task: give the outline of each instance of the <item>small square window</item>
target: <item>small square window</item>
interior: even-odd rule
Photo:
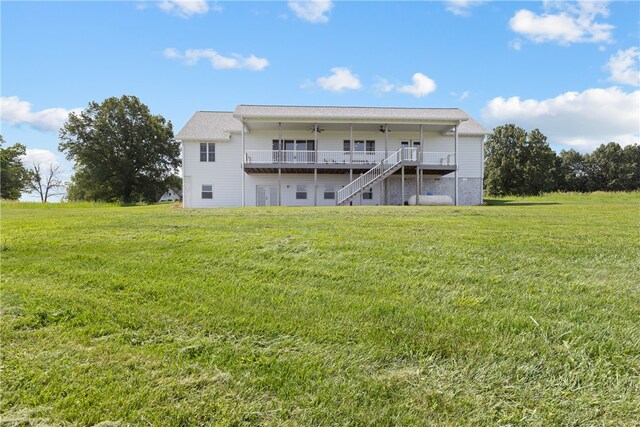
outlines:
[[[364,200],[371,200],[373,199],[373,195],[372,188],[368,189],[370,190],[365,190],[362,194],[363,201]]]
[[[213,199],[213,185],[202,185],[202,189],[201,198],[204,199]]]
[[[332,184],[328,184],[326,185],[325,186],[324,195],[324,199],[327,200],[334,200],[335,198],[335,186]]]
[[[306,200],[307,198],[307,194],[306,185],[297,185],[296,188],[296,199],[299,200]]]

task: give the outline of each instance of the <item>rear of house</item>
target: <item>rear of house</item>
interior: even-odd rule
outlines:
[[[183,202],[185,207],[266,206],[399,205],[408,203],[416,195],[448,195],[455,205],[477,205],[482,203],[483,145],[486,129],[460,109],[273,106],[239,105],[234,112],[196,112],[177,135],[183,146]]]

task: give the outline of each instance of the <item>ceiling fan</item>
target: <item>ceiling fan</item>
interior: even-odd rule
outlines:
[[[380,127],[379,131],[383,133],[385,132],[385,127],[384,125],[380,125]],[[386,130],[387,132],[391,132],[392,131],[387,128]]]
[[[322,133],[325,129],[323,129],[319,127],[317,127],[317,131],[318,133]],[[316,127],[315,126],[311,128],[310,131],[310,132],[314,133],[312,132],[316,131]]]

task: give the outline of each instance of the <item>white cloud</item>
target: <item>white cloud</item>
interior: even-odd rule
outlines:
[[[407,93],[412,95],[416,97],[422,97],[436,90],[436,83],[431,79],[427,76],[421,73],[415,73],[412,78],[412,84],[398,87],[397,91],[401,93]]]
[[[614,26],[609,24],[595,21],[599,16],[607,17],[609,13],[607,1],[581,1],[577,2],[559,1],[544,1],[545,12],[539,15],[527,9],[518,10],[509,22],[510,28],[515,32],[537,43],[556,42],[562,45],[585,42],[596,43],[608,43],[613,41],[612,31]]]
[[[194,65],[198,63],[201,58],[209,61],[214,69],[248,69],[254,71],[260,71],[266,68],[270,64],[266,58],[259,58],[252,54],[248,56],[243,56],[235,53],[228,56],[221,55],[212,49],[188,49],[182,53],[178,50],[174,48],[166,48],[163,53],[166,59],[181,60],[188,65]]]
[[[82,110],[79,108],[69,110],[62,108],[51,108],[36,112],[31,111],[31,103],[21,100],[16,96],[0,97],[0,118],[2,123],[13,125],[27,124],[38,130],[57,132],[67,120],[69,113],[74,112],[78,113]]]
[[[316,80],[316,84],[322,89],[336,92],[340,92],[346,89],[353,90],[361,89],[361,83],[358,76],[353,74],[347,67],[335,67],[331,69],[332,74],[329,76],[321,77]]]
[[[460,101],[462,101],[470,96],[471,92],[469,91],[465,91],[461,93],[454,92],[450,92],[450,95],[456,98]]]
[[[551,144],[559,144],[588,151],[592,150],[601,144],[613,141],[626,145],[640,140],[638,116],[640,118],[640,90],[628,93],[617,87],[602,89],[596,88],[578,92],[567,92],[552,98],[542,100],[528,99],[522,100],[517,96],[508,98],[498,97],[491,100],[487,103],[482,112],[483,118],[490,127],[512,122],[527,129],[539,128],[547,137]]]
[[[298,18],[313,23],[326,23],[330,20],[327,15],[331,10],[333,6],[333,2],[329,0],[303,0],[299,1],[289,1],[288,4],[289,8],[295,13]]]
[[[166,12],[184,18],[188,18],[194,15],[201,14],[206,14],[211,9],[208,2],[204,0],[163,0],[158,3],[158,7],[159,7]],[[213,9],[217,11],[221,10],[220,6],[214,3]]]
[[[640,61],[640,51],[636,46],[623,51],[619,50],[615,55],[611,56],[606,66],[610,73],[611,74],[608,80],[617,83],[635,86],[640,86],[640,71],[637,63]]]
[[[52,164],[57,164],[61,163],[57,159],[57,155],[49,150],[39,149],[33,149],[27,148],[26,153],[21,159],[24,165],[29,168],[35,164],[39,164],[45,167],[47,167]]]
[[[396,85],[388,80],[379,76],[375,76],[375,80],[374,87],[375,92],[379,94],[388,93],[392,91],[396,88]]]
[[[446,9],[456,15],[461,16],[469,16],[472,8],[480,5],[487,2],[484,0],[445,0],[446,5]]]
[[[509,47],[517,51],[520,51],[522,48],[522,41],[519,39],[515,39],[509,42]]]

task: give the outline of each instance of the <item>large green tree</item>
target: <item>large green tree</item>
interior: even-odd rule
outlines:
[[[537,128],[528,133],[523,129],[512,124],[507,124],[495,128],[488,138],[485,145],[485,189],[489,195],[535,195],[554,189],[556,154],[549,146],[545,137]]]
[[[640,189],[640,174],[639,170],[640,156],[640,147],[634,144],[623,148],[616,142],[609,142],[611,143],[601,145],[591,153],[587,155],[585,161],[589,176],[590,185],[589,186],[591,191],[627,191]]]
[[[174,138],[172,123],[159,115],[153,115],[147,106],[134,96],[110,97],[101,103],[91,102],[85,110],[78,114],[72,113],[60,132],[60,140],[59,149],[66,154],[67,158],[75,163],[75,171],[68,193],[68,199],[119,201],[126,203],[138,201],[155,202],[166,189],[166,181],[180,165],[180,145]]]
[[[17,143],[6,148],[2,147],[4,143],[4,139],[0,134],[0,198],[4,199],[15,200],[19,199],[29,182],[31,175],[22,162],[20,157],[26,154],[26,148],[24,145]]]
[[[585,161],[585,156],[575,150],[571,149],[569,150],[562,150],[558,156],[556,169],[557,173],[557,185],[556,190],[562,191],[579,192],[585,192],[589,191],[589,175]]]

